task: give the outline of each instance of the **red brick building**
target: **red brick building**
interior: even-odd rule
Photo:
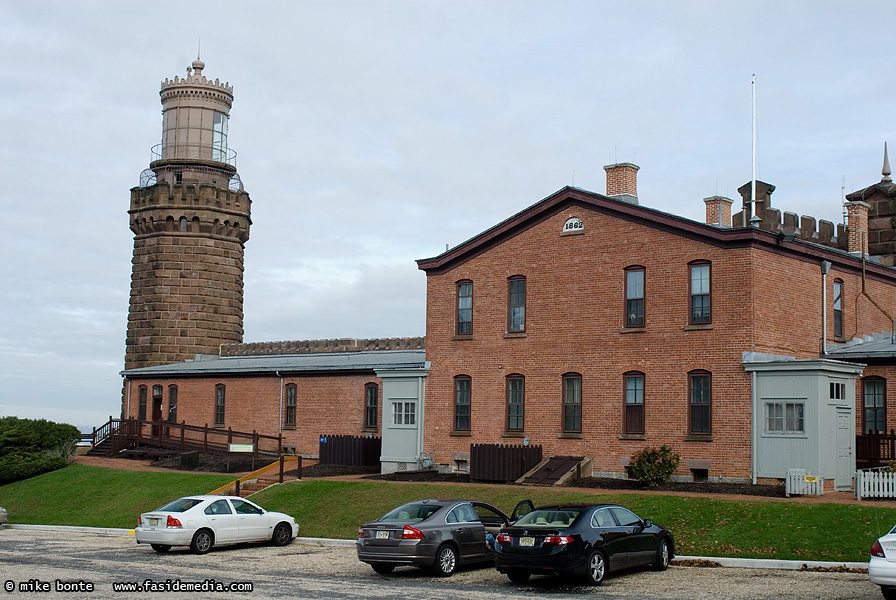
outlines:
[[[730,479],[765,477],[754,453],[762,435],[776,432],[776,411],[801,411],[800,437],[815,426],[808,423],[811,411],[800,402],[760,402],[754,395],[754,362],[805,367],[808,360],[827,379],[848,383],[850,390],[839,404],[848,414],[855,399],[861,369],[826,358],[822,345],[892,329],[892,321],[878,306],[896,307],[896,270],[863,260],[830,223],[801,222],[803,229],[786,226],[797,217],[785,212],[785,224],[770,206],[771,186],[758,181],[757,227],[730,227],[730,199],[707,198],[707,225],[638,205],[632,189],[611,197],[567,187],[438,257],[417,261],[427,275],[427,357],[432,365],[427,381],[426,448],[434,452],[436,463],[448,464],[473,443],[526,443],[543,445],[546,455],[593,456],[595,473],[621,475],[631,456],[646,446],[669,445],[683,456],[678,475]],[[637,166],[608,166],[608,192],[619,189],[620,174],[629,181]],[[855,200],[850,207],[867,220],[868,205]],[[851,216],[849,232],[853,233],[862,219]],[[822,433],[815,446],[824,446]]]

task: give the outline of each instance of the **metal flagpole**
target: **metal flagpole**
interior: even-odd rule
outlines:
[[[751,190],[751,195],[750,212],[752,213],[756,205],[756,77],[753,73],[752,82],[752,167]],[[748,226],[746,211],[744,213],[744,226]]]

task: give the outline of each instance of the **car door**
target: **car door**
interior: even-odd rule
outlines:
[[[204,513],[210,524],[213,529],[216,543],[231,543],[238,540],[239,528],[239,517],[233,510],[229,502],[225,499],[220,499],[213,502],[204,508]]]
[[[609,557],[610,567],[614,570],[627,567],[631,564],[631,552],[629,546],[629,528],[620,526],[608,507],[597,508],[592,515],[591,526],[601,538],[599,545],[603,547]]]
[[[611,507],[610,509],[621,528],[625,529],[626,535],[625,549],[628,556],[627,563],[632,566],[650,563],[654,560],[656,541],[654,534],[646,532],[645,522],[632,512],[622,507]]]
[[[531,500],[527,499],[526,500],[520,501],[514,508],[510,518],[511,523],[515,522],[523,516],[534,510],[534,505]]]
[[[480,502],[473,502],[471,503],[479,521],[483,524],[485,530],[486,548],[486,553],[493,552],[495,540],[502,528],[508,526],[511,522],[509,517],[497,508],[488,504]]]
[[[468,501],[457,505],[450,511],[446,518],[446,522],[450,528],[452,536],[457,543],[460,550],[461,557],[466,560],[477,560],[483,558],[489,552],[486,544],[485,527],[478,517],[472,506]]]
[[[270,534],[268,518],[264,510],[250,502],[240,499],[230,499],[238,518],[239,528],[239,532],[238,536],[240,541],[257,541],[267,539]]]

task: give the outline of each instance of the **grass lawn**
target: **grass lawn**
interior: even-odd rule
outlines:
[[[265,508],[289,513],[299,519],[301,536],[354,539],[360,524],[374,519],[403,502],[430,497],[478,499],[493,504],[509,513],[518,501],[529,498],[537,505],[558,502],[611,502],[627,506],[643,517],[667,526],[675,537],[678,555],[841,561],[867,561],[871,543],[896,523],[896,509],[873,505],[823,504],[764,499],[735,500],[644,494],[598,494],[583,490],[505,486],[445,485],[418,483],[306,481],[276,485],[251,497]],[[0,504],[9,510],[13,522],[22,523],[133,528],[137,514],[156,508],[176,497],[209,492],[234,478],[224,475],[130,471],[73,464],[67,468],[23,481],[0,486]]]
[[[800,560],[867,561],[872,542],[896,524],[896,509],[871,506],[805,503],[794,500],[733,500],[645,494],[596,494],[579,490],[511,486],[439,485],[374,482],[301,481],[271,487],[251,497],[267,509],[282,511],[297,517],[301,527],[300,536],[355,539],[359,524],[375,519],[401,503],[425,497],[478,499],[493,504],[509,513],[518,501],[529,497],[536,505],[559,502],[603,502],[618,503],[669,528],[675,537],[677,553],[683,555]]]
[[[139,513],[155,509],[172,499],[191,494],[204,494],[234,479],[230,476],[173,472],[145,472],[71,464],[65,468],[28,479],[0,486],[0,505],[8,509],[12,523],[67,525],[99,527],[134,528]]]

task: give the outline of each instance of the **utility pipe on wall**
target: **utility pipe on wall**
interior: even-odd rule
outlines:
[[[279,378],[279,402],[278,425],[278,431],[282,436],[283,426],[283,377],[279,371],[275,371],[275,375]]]
[[[821,353],[822,357],[826,355],[827,333],[827,296],[826,292],[827,288],[826,279],[831,267],[831,263],[825,260],[821,262],[822,274],[822,332]]]

